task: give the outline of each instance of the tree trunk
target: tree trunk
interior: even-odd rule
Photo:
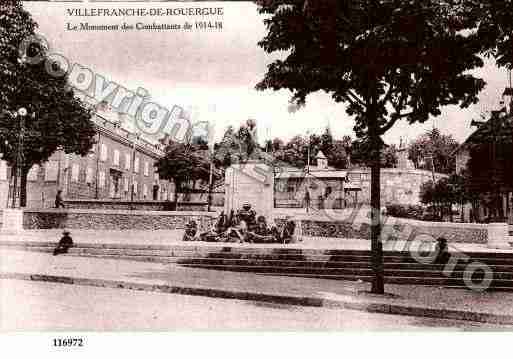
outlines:
[[[179,182],[175,182],[175,186],[173,202],[173,206],[172,210],[177,211],[178,209],[178,192],[181,186]]]
[[[22,171],[20,183],[20,207],[24,208],[25,206],[26,208],[27,200],[27,184],[28,170],[24,168],[23,167]]]
[[[379,149],[373,150],[378,153],[377,160],[374,158],[371,170],[371,244],[372,266],[374,276],[372,284],[372,293],[380,294],[384,294],[384,281],[383,258],[383,251],[382,244],[380,240],[381,225],[380,214],[380,172]]]
[[[371,105],[368,112],[368,120],[369,138],[371,142],[371,154],[372,158],[371,173],[371,264],[373,272],[372,286],[371,291],[376,294],[384,294],[384,281],[383,252],[382,243],[380,239],[381,228],[380,209],[380,163],[381,145],[378,130],[377,114],[375,104],[376,104],[377,96],[374,89],[371,99]]]

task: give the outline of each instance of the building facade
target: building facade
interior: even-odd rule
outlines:
[[[27,208],[42,208],[54,206],[57,191],[61,190],[64,199],[87,199],[136,201],[141,200],[167,200],[172,198],[174,187],[172,182],[159,179],[155,166],[155,162],[164,155],[162,143],[151,141],[126,128],[117,114],[98,112],[92,119],[96,127],[96,143],[88,155],[82,156],[71,154],[66,154],[62,151],[58,151],[51,156],[47,162],[40,166],[35,165],[29,172],[27,180]],[[10,174],[10,170],[4,161],[0,161],[0,208],[6,208],[8,199]]]
[[[317,157],[317,166],[311,166],[309,170],[305,170],[294,168],[285,168],[275,177],[275,207],[292,208],[300,208],[305,207],[307,199],[311,208],[322,208],[326,206],[336,209],[350,207],[359,204],[370,204],[371,169],[366,167],[359,167],[342,170],[337,170],[328,166],[327,161],[323,153],[319,153]],[[399,155],[398,168],[381,168],[381,200],[384,205],[391,204],[414,205],[420,204],[420,189],[422,184],[433,179],[437,180],[447,176],[443,174],[413,168],[413,164],[407,158],[407,151],[401,151]]]

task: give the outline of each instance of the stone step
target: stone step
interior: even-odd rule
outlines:
[[[353,263],[353,265],[358,265],[355,263],[370,263],[370,252],[358,252],[362,255],[335,255],[331,256],[325,255],[297,255],[275,254],[271,251],[267,253],[262,252],[258,253],[237,253],[212,251],[205,249],[200,251],[182,250],[183,248],[168,250],[110,248],[84,247],[80,246],[70,250],[71,254],[87,256],[92,255],[96,256],[103,255],[114,257],[132,258],[135,260],[140,260],[136,257],[144,257],[147,261],[158,262],[162,258],[164,263],[177,261],[171,258],[202,258],[207,259],[214,263],[216,260],[233,261],[241,260],[254,261],[268,261],[284,262],[279,265],[288,265],[289,262],[305,262],[312,263],[313,266],[320,266],[324,263],[330,263],[329,265],[335,267],[340,266],[336,263]],[[481,253],[479,257],[472,258],[490,266],[494,269],[507,272],[513,270],[513,260],[497,258],[495,258],[495,253]],[[408,253],[403,253],[400,255],[384,256],[384,261],[387,265],[394,266],[398,269],[411,265],[422,265]],[[15,249],[44,252],[48,253],[53,251],[53,246],[44,245],[42,246],[28,245],[30,246],[10,246],[10,248]],[[458,261],[463,265],[469,261]],[[429,267],[422,267],[428,270]]]
[[[118,249],[135,250],[169,251],[198,252],[210,252],[236,254],[269,254],[287,256],[301,255],[308,256],[346,256],[350,255],[359,256],[366,256],[370,255],[369,250],[324,249],[302,248],[288,248],[257,245],[252,246],[248,244],[236,245],[228,243],[218,244],[212,244],[204,242],[200,244],[189,244],[197,242],[184,242],[188,244],[175,243],[167,245],[152,245],[124,244],[118,243],[110,244],[76,243],[76,248]],[[25,242],[0,240],[0,247],[55,247],[56,242],[27,241]],[[403,251],[390,251],[384,250],[384,257],[402,257],[409,254]],[[495,259],[513,259],[513,251],[511,252],[503,252],[493,253]],[[465,255],[474,258],[478,258],[487,257],[489,253],[477,252],[466,252]]]
[[[303,255],[296,251],[257,248],[258,251],[243,251],[236,253],[231,252],[234,247],[219,248],[203,247],[199,250],[177,246],[161,248],[139,246],[121,247],[78,246],[71,249],[68,255],[165,263],[175,263],[188,267],[257,273],[262,274],[352,280],[369,280],[372,276],[370,265],[370,256],[368,251],[336,251],[334,255],[319,254]],[[464,264],[457,265],[449,278],[442,273],[443,265],[418,263],[406,253],[399,252],[384,256],[385,279],[387,283],[464,287],[463,277],[465,268]],[[480,259],[492,263],[498,263],[491,266],[494,277],[491,287],[503,290],[513,290],[513,264],[507,257],[495,258],[495,253],[479,253]],[[25,250],[47,252],[53,251],[53,245],[44,244],[37,246],[32,244],[18,247]],[[482,279],[482,272],[475,272],[474,280]]]
[[[448,277],[436,275],[437,276],[428,276],[416,277],[385,274],[385,283],[392,284],[408,284],[434,286],[467,288],[466,284],[461,277]],[[355,281],[360,280],[367,281],[371,281],[372,277],[371,272],[363,273],[321,273],[299,272],[287,272],[281,271],[273,272],[268,270],[268,268],[261,271],[248,270],[247,272],[264,275],[274,275],[300,277],[326,279]],[[513,280],[509,279],[494,278],[490,284],[489,288],[513,291]],[[241,268],[223,268],[212,266],[189,266],[196,268],[212,269],[234,271],[240,272]]]
[[[346,274],[355,275],[372,275],[372,268],[354,268],[349,267],[339,268],[332,268],[305,266],[278,266],[250,264],[225,264],[219,265],[215,264],[195,263],[179,263],[185,266],[195,266],[203,268],[208,268],[222,270],[229,270],[247,272],[272,273],[282,272],[287,273],[300,273],[323,274],[346,275]],[[435,269],[430,270],[418,269],[414,267],[407,269],[391,269],[385,268],[384,272],[386,276],[413,277],[438,277],[463,278],[465,270],[457,270],[451,271],[449,276],[446,276],[441,270]],[[493,278],[507,280],[513,280],[513,272],[493,272]],[[485,274],[481,271],[477,271],[473,274],[473,278],[481,280]]]

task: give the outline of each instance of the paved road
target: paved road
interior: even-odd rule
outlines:
[[[0,280],[0,331],[27,330],[65,330],[72,331],[93,330],[97,331],[110,330],[174,330],[178,329],[271,330],[388,330],[394,329],[463,330],[494,329],[491,325],[459,321],[453,321],[369,313],[345,310],[269,304],[254,302],[137,291],[50,283],[9,280]]]

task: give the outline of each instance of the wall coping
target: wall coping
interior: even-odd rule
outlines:
[[[122,200],[118,200],[112,199],[114,200],[94,199],[64,199],[64,203],[105,203],[112,204],[110,203],[117,204],[162,204],[166,203],[170,204],[174,203],[172,201],[168,201],[140,200],[128,201]],[[209,202],[187,201],[178,201],[178,205],[185,204],[199,204],[203,205]]]
[[[421,169],[413,169],[391,168],[380,168],[381,173],[409,174],[420,175],[432,176],[432,172],[427,170]],[[371,169],[368,167],[357,167],[353,168],[344,170],[350,173],[370,173]],[[449,177],[449,175],[443,173],[435,172],[435,177]]]
[[[480,223],[470,223],[448,222],[442,222],[424,221],[395,217],[388,217],[387,221],[382,224],[384,225],[407,224],[419,227],[439,227],[456,228],[479,229],[487,229],[489,225]],[[290,214],[290,216],[297,220],[306,221],[336,222],[349,223],[348,218],[349,216],[339,219],[335,219],[325,216],[315,216],[302,214],[298,215]],[[352,223],[370,223],[370,218],[368,221],[364,221],[362,216],[358,214]],[[287,216],[287,213],[278,213],[274,215],[278,218]]]
[[[390,217],[391,219],[396,221],[396,223],[403,223],[415,225],[419,226],[432,227],[442,227],[461,228],[484,229],[488,228],[488,224],[478,223],[471,223],[449,222],[444,222],[424,221],[402,218]]]
[[[217,213],[212,212],[200,211],[155,211],[137,210],[133,210],[89,209],[58,209],[52,208],[50,209],[24,209],[23,212],[26,213],[43,213],[66,214],[91,214],[114,215],[128,215],[141,216],[145,215],[154,216],[201,216],[214,218],[217,217]]]

